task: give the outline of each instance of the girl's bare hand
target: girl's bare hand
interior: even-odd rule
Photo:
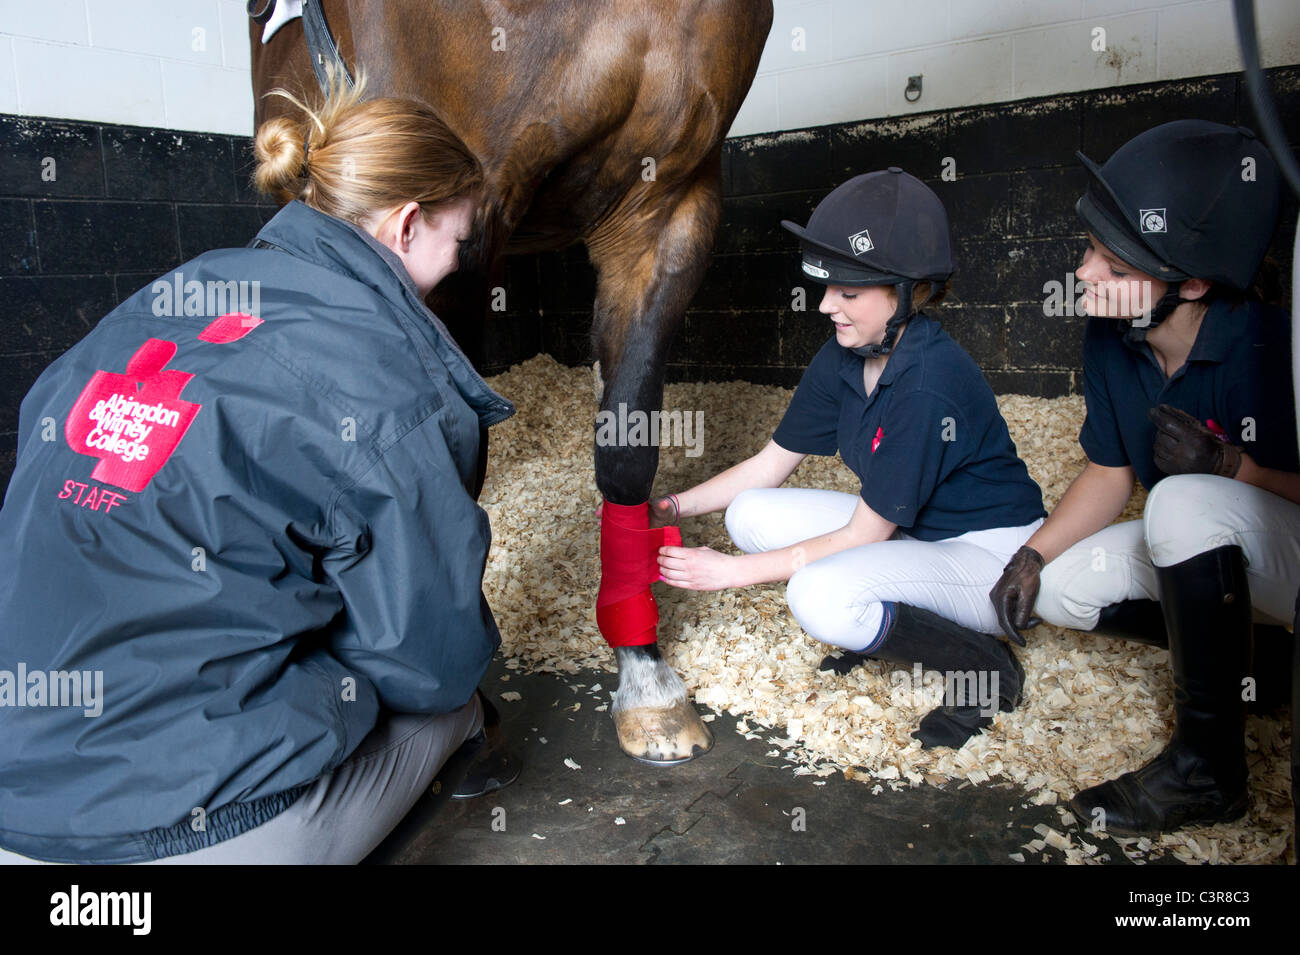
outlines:
[[[662,580],[670,585],[684,589],[712,591],[738,586],[736,570],[739,558],[721,553],[707,547],[697,547],[693,548],[666,546],[660,549],[658,561]]]

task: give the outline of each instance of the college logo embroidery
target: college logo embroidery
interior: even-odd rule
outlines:
[[[1142,233],[1166,233],[1166,208],[1157,209],[1140,209],[1140,227]]]
[[[864,229],[859,232],[849,237],[850,248],[855,255],[860,255],[873,249],[874,247],[868,229]]]
[[[91,475],[94,479],[135,492],[141,492],[174,451],[202,405],[181,400],[179,396],[193,374],[164,368],[177,351],[177,343],[151,338],[139,347],[127,364],[125,374],[98,370],[87,384],[69,414],[64,430],[67,443],[75,452],[100,458]]]
[[[90,477],[137,493],[144,489],[177,448],[202,406],[179,397],[194,374],[165,367],[179,349],[174,342],[149,337],[129,359],[124,374],[100,370],[91,377],[69,413],[64,429],[65,439],[74,452],[100,458]],[[221,344],[236,341],[260,325],[262,320],[242,313],[229,313],[214,320],[197,336],[200,341]]]

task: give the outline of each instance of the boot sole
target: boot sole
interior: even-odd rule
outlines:
[[[1219,813],[1212,816],[1200,816],[1179,821],[1177,825],[1168,825],[1139,828],[1110,824],[1098,835],[1117,835],[1123,837],[1136,837],[1157,835],[1175,832],[1192,827],[1217,825],[1237,821],[1246,815],[1249,809],[1249,794],[1245,793],[1226,807]],[[1080,805],[1072,798],[1068,804],[1078,826],[1083,830],[1092,833],[1091,828],[1084,822],[1088,817],[1088,809]]]

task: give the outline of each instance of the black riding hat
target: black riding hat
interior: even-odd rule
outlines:
[[[801,239],[803,272],[820,284],[852,286],[898,284],[905,280],[943,281],[953,273],[953,259],[948,219],[941,201],[924,183],[894,166],[885,170],[860,175],[840,185],[819,203],[805,227],[784,219],[781,225]]]
[[[948,217],[940,200],[925,184],[894,166],[886,170],[860,175],[840,185],[819,203],[805,228],[785,219],[781,225],[801,239],[802,271],[821,284],[836,286],[895,285],[898,300],[895,312],[887,322],[882,341],[850,349],[863,358],[879,358],[891,352],[901,327],[911,317],[913,288],[917,281],[943,282],[954,270]]]
[[[1100,168],[1080,152],[1076,154],[1091,176],[1088,189],[1075,205],[1077,213],[1097,239],[1120,258],[1142,272],[1171,283],[1194,277],[1222,283],[1240,291],[1248,289],[1266,252],[1278,217],[1281,179],[1272,156],[1251,130],[1197,120],[1180,120],[1155,127],[1126,142]]]

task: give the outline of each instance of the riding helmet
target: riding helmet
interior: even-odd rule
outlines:
[[[875,358],[890,352],[900,327],[912,314],[912,289],[917,281],[944,282],[953,272],[952,244],[947,214],[940,200],[924,183],[895,166],[885,170],[859,175],[838,186],[817,205],[805,228],[787,219],[780,224],[800,238],[804,274],[824,285],[848,286],[895,285],[899,306],[887,323],[883,342],[852,349],[859,355]]]
[[[1152,128],[1125,143],[1100,167],[1080,152],[1076,154],[1089,173],[1088,189],[1075,205],[1078,215],[1100,242],[1131,266],[1165,282],[1175,283],[1194,277],[1220,283],[1240,291],[1248,290],[1267,250],[1279,214],[1280,178],[1274,158],[1251,130],[1198,120],[1179,120]]]

